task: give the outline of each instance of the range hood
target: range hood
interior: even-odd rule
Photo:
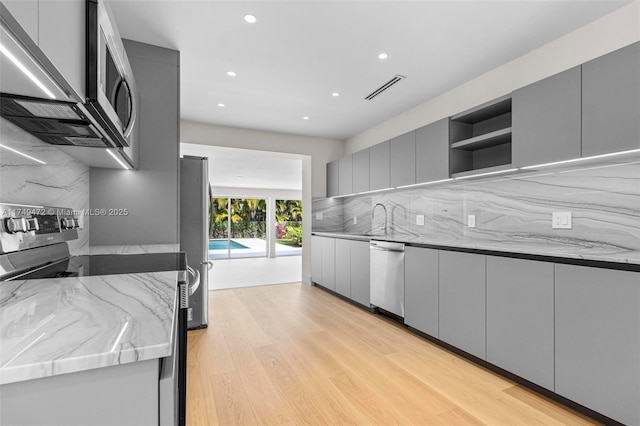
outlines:
[[[58,146],[61,150],[85,164],[94,167],[125,168],[130,169],[134,167],[132,148],[125,154],[124,147],[117,144],[92,116],[84,105],[84,101],[19,24],[4,5],[0,1],[0,116],[47,143]]]

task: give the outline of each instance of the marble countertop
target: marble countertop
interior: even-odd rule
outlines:
[[[4,384],[56,375],[169,356],[172,351],[172,341],[175,304],[177,300],[177,271],[166,272],[11,281],[4,282],[0,288],[0,384]]]
[[[511,242],[488,242],[452,241],[437,237],[419,236],[408,234],[368,235],[339,232],[320,232],[312,231],[313,235],[342,238],[365,241],[374,240],[379,240],[428,245],[439,247],[481,250],[542,256],[618,263],[640,265],[640,251],[621,250],[617,251],[613,250],[606,252],[592,252],[589,248],[564,246],[553,246],[545,241],[541,241],[537,244],[533,243]]]
[[[72,253],[72,255],[83,255],[106,254],[132,254],[155,253],[175,253],[180,251],[180,244],[147,244],[145,245],[117,245],[95,246],[90,246],[82,248],[79,253]]]

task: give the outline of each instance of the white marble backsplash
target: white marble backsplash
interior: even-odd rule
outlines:
[[[377,202],[387,206],[389,232],[423,237],[432,237],[442,244],[461,245],[480,245],[488,250],[493,246],[515,251],[523,250],[543,253],[547,250],[569,253],[575,251],[585,255],[620,254],[640,251],[640,161],[627,160],[623,162],[571,167],[550,171],[535,171],[509,176],[449,182],[434,186],[344,198],[342,216],[344,232],[363,233],[382,227],[384,215],[381,208],[377,208],[372,222],[371,209]],[[552,212],[572,212],[572,229],[552,229]],[[466,227],[467,215],[476,215],[476,228]],[[416,215],[425,215],[424,226],[416,225]],[[353,225],[353,217],[357,217],[357,225]]]
[[[47,163],[42,164],[0,147],[0,202],[10,204],[44,205],[58,207],[67,207],[81,212],[89,208],[89,168],[56,148],[31,135],[4,118],[0,118],[0,143]],[[74,254],[82,251],[88,246],[89,236],[89,215],[81,218],[82,229],[78,231],[78,240],[70,242],[70,249]]]
[[[328,198],[312,199],[312,229],[315,231],[329,232],[336,231],[342,231],[344,226],[343,221],[343,204],[342,199]]]

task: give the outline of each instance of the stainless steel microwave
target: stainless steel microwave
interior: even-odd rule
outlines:
[[[137,106],[137,92],[132,70],[119,33],[108,4],[102,0],[87,0],[87,36],[86,67],[87,73],[86,100],[85,107],[104,129],[115,138],[114,142],[120,146],[130,146],[134,128],[136,124]]]

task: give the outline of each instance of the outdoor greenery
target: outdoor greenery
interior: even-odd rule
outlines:
[[[229,219],[231,223],[231,238],[266,238],[266,216],[267,212],[266,199],[254,199],[211,197],[209,220],[209,239],[227,239]],[[276,234],[277,242],[297,246],[302,246],[302,209],[301,200],[276,200]]]

